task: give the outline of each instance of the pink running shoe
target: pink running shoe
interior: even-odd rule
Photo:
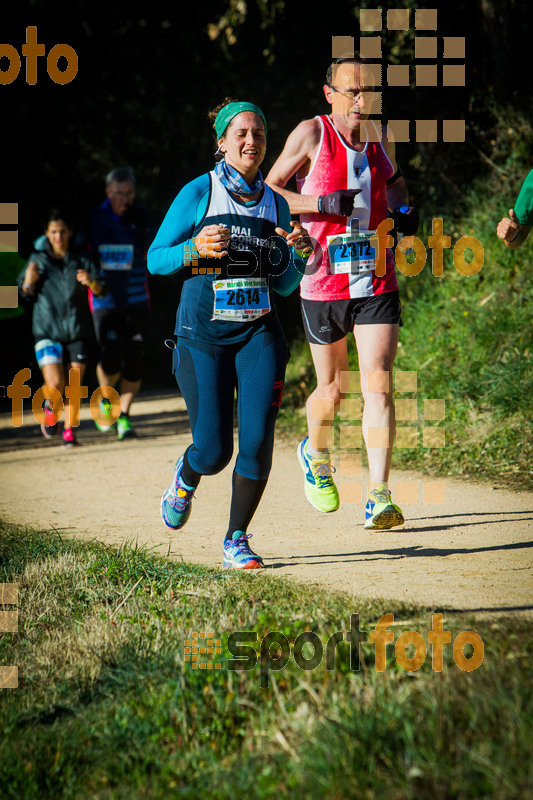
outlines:
[[[76,439],[72,429],[67,429],[63,431],[63,445],[65,448],[69,448],[79,445]]]
[[[57,415],[53,413],[52,409],[53,407],[50,400],[46,399],[43,404],[43,410],[46,416],[46,423],[41,425],[41,430],[44,437],[49,439],[56,435],[58,431],[58,426]]]

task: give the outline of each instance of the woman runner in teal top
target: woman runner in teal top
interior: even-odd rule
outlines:
[[[179,531],[190,517],[192,497],[203,475],[216,474],[230,462],[233,450],[233,400],[237,390],[239,433],[239,449],[234,471],[229,523],[224,544],[223,566],[244,569],[263,567],[263,560],[249,548],[247,529],[263,493],[271,467],[275,420],[280,406],[288,351],[276,312],[274,294],[289,295],[299,284],[313,245],[302,225],[291,221],[287,202],[264,183],[259,168],[266,150],[266,122],[262,111],[252,103],[227,101],[212,113],[219,153],[223,156],[212,171],[188,183],[174,200],[148,252],[148,270],[154,274],[167,275],[181,272],[184,280],[176,322],[177,345],[174,354],[173,370],[187,406],[194,441],[176,463],[172,483],[162,496],[161,513],[166,526]]]

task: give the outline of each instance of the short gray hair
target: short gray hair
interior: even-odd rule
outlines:
[[[106,176],[105,181],[107,187],[113,182],[121,183],[126,181],[131,182],[135,187],[136,181],[135,174],[132,167],[127,166],[125,167],[118,167],[111,170]]]
[[[353,56],[349,56],[338,58],[333,61],[328,68],[326,75],[326,85],[331,86],[334,79],[337,67],[345,63],[351,63],[360,65],[365,63],[365,59],[362,58],[358,52],[355,52]]]

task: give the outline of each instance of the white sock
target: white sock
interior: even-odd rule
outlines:
[[[327,449],[320,451],[315,450],[310,447],[309,442],[307,445],[307,453],[310,457],[315,458],[319,458],[330,455],[329,454],[329,450]]]

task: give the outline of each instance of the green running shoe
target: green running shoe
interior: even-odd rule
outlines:
[[[95,420],[95,425],[98,430],[103,433],[109,433],[112,429],[115,423],[112,422],[111,412],[112,410],[112,406],[111,402],[107,398],[103,398],[100,403],[100,412],[105,418],[109,419],[109,423],[103,425]]]
[[[307,454],[308,437],[299,444],[297,453],[299,461],[305,476],[305,493],[308,501],[317,510],[326,513],[336,511],[339,507],[339,494],[331,475],[332,469],[328,452],[320,457],[312,457]]]
[[[116,422],[116,426],[117,436],[119,440],[124,440],[122,439],[136,437],[136,433],[133,428],[128,414],[122,413],[119,417]]]

